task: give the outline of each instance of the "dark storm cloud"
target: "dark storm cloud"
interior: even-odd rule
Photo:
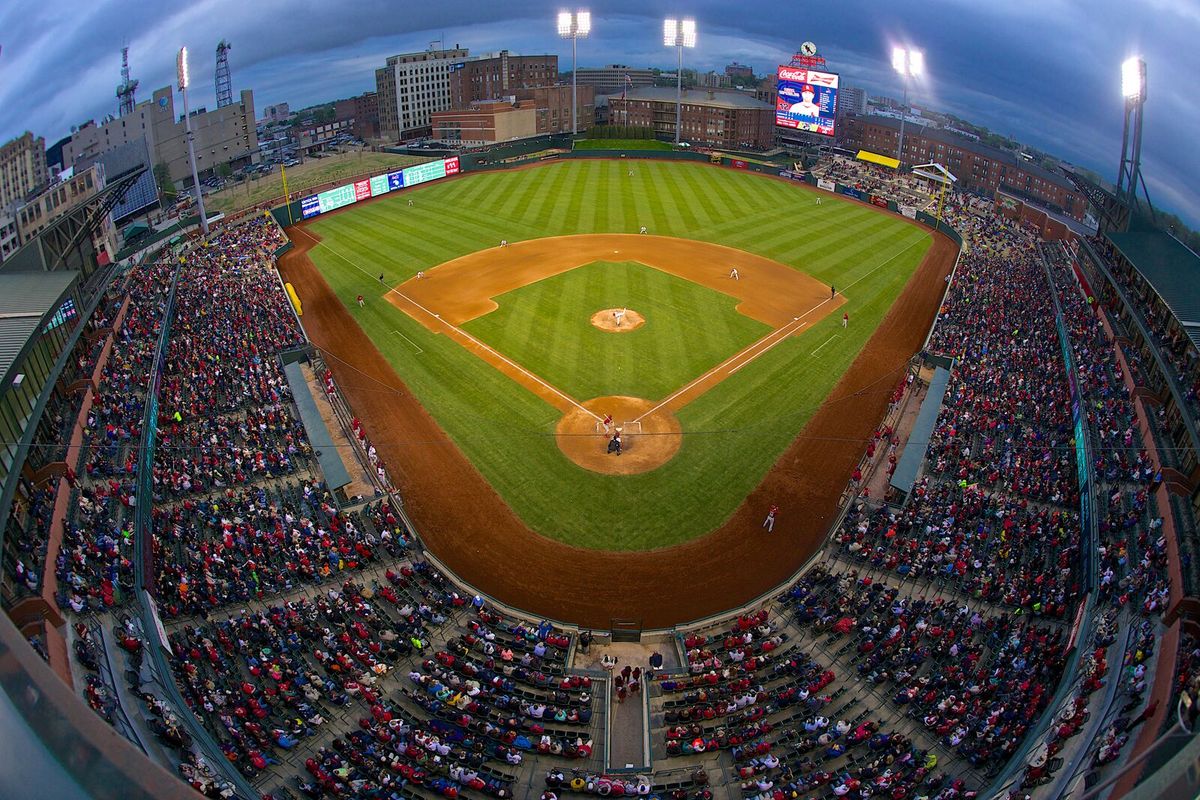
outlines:
[[[950,111],[1114,178],[1120,142],[1119,64],[1127,54],[1144,53],[1150,70],[1143,166],[1154,201],[1200,223],[1200,160],[1192,155],[1191,135],[1200,125],[1191,90],[1200,65],[1195,43],[1200,32],[1200,5],[1193,0],[1104,0],[1086,3],[1049,0],[882,2],[855,0],[824,4],[784,2],[614,2],[592,4],[595,34],[580,46],[580,63],[671,67],[674,57],[660,44],[660,19],[667,14],[697,17],[700,45],[684,56],[689,66],[719,69],[735,58],[764,73],[808,38],[816,42],[847,83],[863,85],[873,93],[899,97],[903,89],[888,60],[892,43],[911,43],[924,48],[930,75],[912,86],[909,98],[916,104]],[[129,43],[140,98],[173,81],[175,49],[186,42],[191,52],[195,105],[212,105],[214,48],[220,37],[231,39],[235,90],[253,87],[257,106],[286,100],[296,106],[373,89],[373,70],[391,53],[424,48],[435,38],[475,51],[558,52],[566,68],[570,51],[553,31],[556,3],[392,2],[312,3],[214,0],[151,6],[130,0],[17,2],[0,11],[0,140],[29,128],[53,141],[80,121],[115,111],[120,46]]]

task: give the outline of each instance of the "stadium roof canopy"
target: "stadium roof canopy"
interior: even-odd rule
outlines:
[[[47,313],[57,309],[81,273],[73,270],[61,270],[54,272],[0,273],[0,376],[5,376],[27,346]]]
[[[859,150],[856,157],[859,160],[877,164],[895,169],[899,169],[900,161],[892,157],[881,155],[865,150]]]
[[[1108,239],[1149,283],[1185,329],[1192,341],[1200,347],[1200,257],[1167,233],[1156,230],[1133,230],[1126,232],[1109,232]]]
[[[710,107],[736,109],[774,109],[773,105],[757,99],[745,92],[722,90],[696,89],[685,89],[682,93],[682,102],[686,104]],[[637,87],[626,92],[626,98],[630,100],[653,101],[676,103],[676,87]],[[619,99],[619,95],[610,95],[610,101]]]

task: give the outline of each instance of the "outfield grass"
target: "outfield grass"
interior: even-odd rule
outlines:
[[[578,150],[645,150],[668,151],[675,149],[671,143],[650,139],[579,139],[574,142],[574,148]]]
[[[409,387],[510,506],[534,531],[565,542],[600,549],[635,550],[680,543],[721,525],[793,439],[871,335],[929,248],[930,233],[859,204],[827,196],[820,207],[803,187],[746,173],[683,162],[640,162],[633,178],[622,161],[564,161],[530,170],[492,172],[416,188],[316,221],[312,227],[325,241],[309,255]],[[433,333],[379,297],[378,273],[392,285],[455,257],[508,241],[571,233],[636,232],[642,224],[653,233],[716,242],[778,260],[844,290],[852,325],[843,331],[838,313],[827,317],[802,336],[791,337],[680,411],[685,437],[677,457],[656,471],[633,476],[600,476],[577,467],[559,452],[552,435],[559,412],[449,339]],[[567,313],[585,319],[595,309],[590,302]],[[364,310],[354,302],[359,292],[372,299]],[[400,342],[396,330],[417,344],[423,352]]]
[[[541,281],[494,298],[500,308],[463,326],[466,330],[578,400],[611,395],[632,396],[660,400],[772,329],[735,311],[738,299],[635,262],[597,262]],[[636,297],[633,308],[646,318],[646,324],[634,331],[617,334],[602,331],[589,323],[592,312],[628,305]]]

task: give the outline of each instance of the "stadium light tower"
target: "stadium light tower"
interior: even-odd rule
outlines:
[[[676,47],[678,52],[677,81],[677,107],[675,144],[681,143],[681,127],[682,69],[683,47],[694,48],[696,44],[696,25],[694,20],[688,19],[679,20],[667,17],[664,21],[664,45],[670,47]]]
[[[577,68],[576,64],[577,50],[577,40],[588,36],[591,28],[590,11],[581,10],[574,13],[562,10],[558,15],[557,28],[561,38],[570,38],[572,42],[572,135],[577,134]]]
[[[904,95],[898,147],[897,159],[903,162],[903,149],[905,122],[908,110],[908,93],[909,79],[919,77],[924,73],[923,52],[914,48],[893,47],[892,62],[893,68],[902,75],[904,84]]]
[[[1125,208],[1122,228],[1127,230],[1136,206],[1137,187],[1140,180],[1140,156],[1143,122],[1143,109],[1146,98],[1146,65],[1144,59],[1134,56],[1122,63],[1122,92],[1124,99],[1124,124],[1121,161],[1116,191],[1117,200]]]
[[[178,87],[181,91],[184,109],[185,126],[189,160],[193,181],[193,186],[203,234],[207,237],[209,230],[202,195],[201,186],[198,180],[196,161],[194,149],[194,135],[191,127],[187,93],[189,82],[187,51],[186,45],[180,49],[177,59],[177,69]]]

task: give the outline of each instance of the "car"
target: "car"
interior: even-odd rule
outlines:
[[[289,159],[283,163],[285,167],[292,167],[297,166],[300,162],[294,159]]]

